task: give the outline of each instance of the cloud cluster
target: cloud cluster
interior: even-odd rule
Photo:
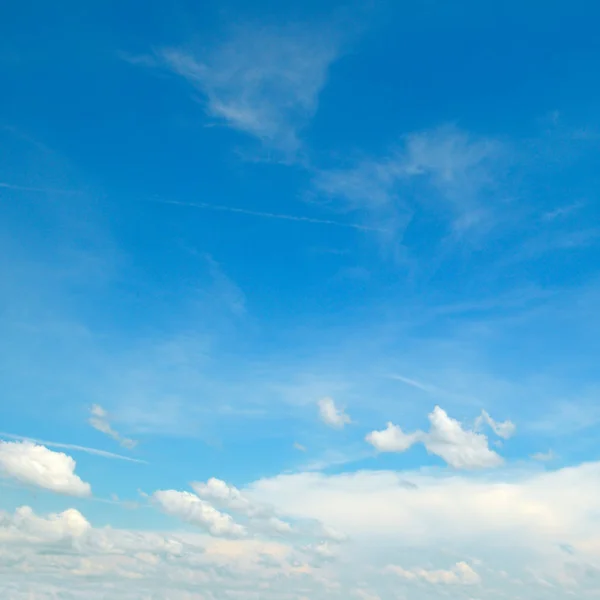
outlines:
[[[192,493],[173,490],[158,490],[152,495],[152,499],[161,510],[167,514],[176,517],[193,525],[201,527],[214,536],[233,537],[245,537],[247,533],[246,529],[233,521],[232,517],[217,510],[209,503],[202,500]]]
[[[76,463],[73,458],[63,453],[50,450],[44,446],[28,442],[8,442],[0,441],[0,476],[8,477],[22,484],[35,486],[62,494],[85,497],[91,495],[91,485],[83,481],[75,473]]]
[[[430,427],[428,432],[417,431],[410,433],[405,433],[400,427],[389,422],[385,430],[371,432],[366,436],[365,440],[380,452],[404,452],[416,443],[421,442],[430,454],[438,456],[451,466],[458,469],[468,469],[498,467],[503,463],[503,459],[495,452],[489,448],[487,436],[476,431],[467,430],[456,420],[452,418],[437,405],[429,415]],[[514,433],[516,427],[510,422],[496,423],[484,410],[476,423],[477,428],[482,422],[487,422],[499,436],[506,439]]]
[[[481,578],[473,568],[465,562],[461,561],[456,564],[453,568],[446,570],[429,570],[422,568],[418,568],[406,569],[396,565],[389,565],[385,570],[394,574],[403,579],[411,581],[421,580],[431,584],[456,585],[456,584],[469,585],[477,584],[481,582]]]

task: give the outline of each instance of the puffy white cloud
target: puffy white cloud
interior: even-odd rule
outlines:
[[[124,447],[130,449],[134,448],[137,444],[137,441],[121,436],[118,432],[113,429],[109,421],[109,415],[105,409],[98,405],[93,405],[91,409],[91,415],[88,421],[93,428],[107,435]]]
[[[409,434],[405,433],[400,427],[388,422],[385,430],[379,431],[373,431],[366,436],[366,441],[375,447],[379,452],[404,452],[421,439],[423,432],[416,432]]]
[[[218,511],[210,504],[192,493],[173,490],[158,490],[151,497],[163,512],[204,529],[212,535],[228,537],[243,537],[247,535],[246,529],[234,521],[231,516]]]
[[[440,457],[446,462],[453,467],[461,469],[496,467],[503,463],[503,459],[495,452],[489,449],[487,436],[471,431],[465,430],[457,420],[450,418],[444,410],[437,406],[429,416],[431,426],[429,433],[422,437],[427,451]]]
[[[481,578],[478,574],[468,563],[461,561],[456,564],[452,569],[446,570],[428,570],[420,568],[405,569],[399,566],[393,565],[389,565],[386,570],[406,580],[422,580],[435,585],[439,584],[450,585],[454,584],[471,585],[477,584],[481,582]]]
[[[0,441],[0,475],[11,478],[21,483],[35,486],[59,493],[76,496],[88,496],[92,493],[90,484],[83,481],[75,473],[76,463],[73,458],[63,453],[50,450],[44,446],[28,442],[8,442]]]
[[[579,552],[588,551],[600,561],[600,525],[596,518],[596,499],[600,493],[600,461],[550,472],[541,472],[537,469],[512,471],[504,469],[494,472],[494,477],[469,473],[463,475],[426,471],[393,472],[387,471],[369,471],[332,475],[317,473],[288,474],[257,481],[245,491],[258,501],[267,498],[292,517],[317,519],[345,532],[360,545],[371,539],[375,545],[384,544],[384,540],[399,540],[408,547],[433,548],[440,544],[461,549],[472,547],[506,549],[516,552],[526,549],[545,552],[555,544],[569,543]]]
[[[211,478],[206,482],[193,482],[191,486],[195,493],[201,498],[208,501],[222,509],[241,514],[249,518],[248,527],[258,533],[286,535],[292,533],[292,526],[278,517],[275,510],[270,506],[258,504],[251,501],[234,486],[216,478]]]
[[[80,512],[74,509],[69,509],[57,514],[51,514],[46,518],[37,517],[29,506],[22,506],[17,509],[14,514],[0,513],[0,540],[4,543],[21,543],[25,541],[38,544],[57,542],[79,538],[89,532],[91,525]]]
[[[451,466],[458,469],[467,469],[497,467],[503,463],[503,459],[495,452],[489,448],[487,436],[476,432],[464,429],[458,421],[448,416],[444,410],[437,405],[429,415],[430,427],[428,432],[417,431],[407,434],[398,426],[388,422],[386,429],[381,431],[373,431],[364,438],[380,452],[404,452],[417,442],[423,443],[428,452],[438,456]],[[502,432],[509,431],[507,426]]]
[[[334,428],[341,429],[347,424],[351,423],[350,417],[345,413],[343,409],[337,407],[333,399],[329,397],[325,397],[318,402],[319,414],[322,421],[329,426]]]

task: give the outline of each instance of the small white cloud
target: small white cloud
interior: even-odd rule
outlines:
[[[556,457],[555,453],[551,450],[546,451],[548,452],[538,452],[531,455],[532,460],[538,460],[536,461],[545,462],[550,461],[556,458]]]
[[[293,447],[297,450],[301,452],[306,452],[307,450],[307,448],[303,445],[297,442],[294,442]]]
[[[75,473],[76,463],[73,458],[63,453],[53,451],[43,446],[28,442],[6,442],[0,441],[0,475],[9,477],[21,483],[35,486],[59,493],[68,495],[85,497],[91,495],[91,485],[83,481]]]
[[[368,434],[365,439],[380,452],[404,452],[421,439],[423,432],[416,432],[409,434],[405,433],[400,427],[388,422],[385,430],[379,431],[374,431]]]
[[[386,429],[382,431],[373,431],[366,436],[365,440],[381,452],[404,452],[417,442],[423,443],[428,452],[438,456],[451,466],[458,469],[486,468],[500,466],[504,460],[496,453],[489,448],[487,437],[482,434],[464,429],[458,421],[449,417],[444,410],[437,405],[429,415],[430,427],[428,432],[417,431],[407,434],[399,427],[389,422]]]
[[[467,585],[473,585],[481,582],[481,578],[467,562],[458,562],[452,569],[446,570],[428,570],[420,568],[405,569],[399,566],[393,565],[388,566],[385,570],[409,581],[421,580],[434,585],[454,585],[458,584]]]
[[[212,535],[218,537],[224,537],[241,538],[247,535],[246,528],[234,522],[231,516],[216,510],[211,504],[191,493],[172,490],[160,490],[153,493],[152,498],[161,510],[167,514],[178,518],[184,521],[202,528]]]
[[[93,405],[90,411],[91,415],[88,422],[93,428],[107,435],[117,442],[123,447],[130,449],[134,448],[137,444],[136,441],[122,436],[116,431],[110,425],[108,412],[104,408],[99,405]]]
[[[483,409],[481,415],[476,419],[475,428],[477,430],[485,423],[491,428],[494,433],[503,439],[508,439],[514,435],[516,428],[515,424],[509,420],[502,422],[497,422]]]
[[[323,422],[332,428],[341,429],[347,424],[352,423],[350,418],[343,409],[336,407],[334,400],[329,397],[321,399],[318,403],[320,417]]]

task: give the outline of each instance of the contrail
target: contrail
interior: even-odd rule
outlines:
[[[258,217],[283,220],[321,224],[367,231],[380,232],[386,232],[386,229],[351,223],[345,223],[331,220],[300,216],[265,212],[227,206],[198,202],[187,202],[172,200],[155,200],[148,200],[155,203],[183,206],[208,210],[235,213]]]
[[[147,464],[147,461],[98,449],[76,445],[63,443],[51,442],[8,433],[0,432],[0,438],[4,438],[21,441],[34,443],[50,447],[79,451],[107,458],[122,460],[137,463]]]
[[[17,191],[21,191],[41,193],[47,193],[70,194],[76,194],[80,192],[74,190],[68,190],[48,188],[28,187],[4,182],[0,182],[0,188],[8,189]]]

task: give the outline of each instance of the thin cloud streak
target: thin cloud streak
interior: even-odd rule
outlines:
[[[114,459],[143,464],[148,464],[147,461],[93,448],[71,444],[46,441],[19,435],[2,432],[0,432],[0,438],[36,443],[44,446],[78,451],[107,458]]]
[[[201,209],[208,210],[241,214],[257,217],[310,223],[328,225],[365,231],[381,232],[386,232],[386,229],[351,223],[344,223],[332,220],[323,219],[299,216],[264,212],[221,205],[217,205],[200,202],[187,202],[172,200],[148,200],[151,202],[169,205],[184,206]]]
[[[69,190],[50,188],[42,188],[36,187],[22,186],[17,184],[13,184],[5,182],[0,182],[0,188],[18,191],[41,193],[46,193],[69,194],[77,194],[81,192],[74,190]]]

